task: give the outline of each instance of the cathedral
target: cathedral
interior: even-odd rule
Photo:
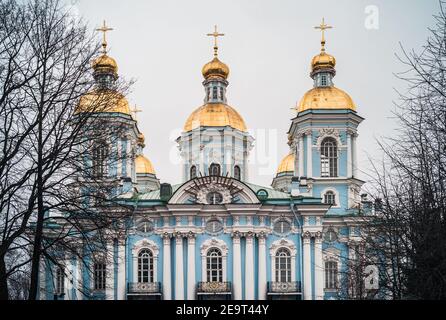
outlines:
[[[222,35],[217,30],[208,36],[215,37],[214,56],[202,69],[204,93],[204,102],[185,119],[183,131],[176,141],[182,158],[181,177],[171,183],[161,183],[151,162],[146,156],[144,135],[139,131],[138,122],[125,97],[120,97],[113,107],[103,112],[103,116],[122,121],[128,130],[115,144],[119,152],[129,154],[101,172],[109,179],[120,181],[119,189],[114,196],[135,209],[131,219],[125,223],[119,235],[107,244],[106,250],[114,258],[108,261],[90,258],[86,266],[77,259],[67,257],[66,270],[58,270],[52,263],[43,263],[40,272],[40,300],[95,300],[325,300],[346,298],[349,262],[355,258],[355,248],[361,240],[359,236],[361,221],[371,210],[371,204],[361,192],[364,182],[358,179],[357,152],[358,128],[363,119],[350,95],[335,86],[336,59],[326,51],[325,29],[332,28],[323,22],[318,28],[322,31],[321,51],[312,59],[310,74],[314,86],[303,95],[296,109],[288,134],[289,153],[283,158],[270,186],[259,186],[249,179],[248,162],[255,143],[242,116],[226,97],[229,89],[230,68],[221,60],[217,39]],[[106,87],[118,79],[118,64],[106,51],[105,31],[111,30],[104,25],[104,50],[93,63],[94,76],[98,87]],[[82,98],[76,113],[86,112],[91,93]],[[100,158],[107,153],[92,155]]]

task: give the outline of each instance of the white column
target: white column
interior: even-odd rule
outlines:
[[[69,258],[65,260],[66,275],[65,278],[65,300],[74,300],[74,297],[72,296],[75,270],[73,262],[71,258]]]
[[[353,175],[356,179],[358,175],[358,171],[357,154],[357,136],[355,133],[352,138],[353,158]]]
[[[259,244],[259,251],[258,255],[259,259],[258,276],[258,286],[259,300],[266,300],[267,283],[266,272],[266,241],[265,236],[264,234],[260,234],[258,238]]]
[[[107,255],[106,276],[107,274],[106,281],[106,295],[105,299],[108,300],[114,300],[114,249],[113,240],[112,240],[107,243]]]
[[[254,300],[254,261],[253,248],[254,238],[252,234],[248,234],[246,237],[246,261],[245,268],[246,266],[245,273],[245,300]]]
[[[127,173],[127,177],[132,178],[132,144],[130,139],[127,139],[127,152],[126,159]]]
[[[353,156],[352,143],[352,135],[349,133],[347,133],[347,178],[351,178],[352,176],[353,168],[353,164],[352,160]]]
[[[120,300],[126,300],[126,277],[125,273],[126,269],[125,248],[125,239],[121,239],[123,240],[118,240],[118,253],[117,266],[118,270],[117,275],[117,299]]]
[[[313,156],[312,149],[312,133],[310,130],[307,134],[307,178],[311,178],[313,176],[312,165],[312,154]]]
[[[39,300],[46,300],[46,264],[44,258],[42,258],[40,263],[39,272],[39,291],[40,289],[39,296]]]
[[[117,139],[116,141],[117,145],[117,160],[116,158],[117,164],[117,175],[118,177],[122,176],[122,144],[121,139]]]
[[[83,262],[81,258],[79,257],[77,257],[76,266],[76,272],[77,270],[75,286],[76,286],[76,296],[77,300],[83,300],[83,294],[84,290],[83,285]]]
[[[233,262],[233,275],[234,279],[233,280],[234,300],[242,300],[242,282],[241,259],[241,253],[240,238],[240,234],[237,232],[233,234],[233,255],[234,253]]]
[[[299,138],[299,148],[298,159],[299,170],[298,175],[299,177],[303,177],[305,175],[304,172],[304,143],[303,136],[302,134]]]
[[[304,234],[303,239],[303,256],[304,262],[303,260],[304,281],[303,285],[304,291],[304,300],[312,300],[312,293],[311,270],[311,235],[309,234]]]
[[[164,300],[172,300],[171,287],[171,247],[170,242],[171,244],[171,239],[170,235],[166,233],[163,237],[163,290]]]
[[[195,300],[195,290],[196,282],[195,271],[196,273],[195,266],[195,234],[189,234],[188,237],[188,263],[187,284],[187,299],[190,300]]]
[[[183,235],[181,234],[177,234],[176,237],[176,248],[175,252],[176,256],[175,267],[175,300],[184,300],[184,276],[183,271],[184,273],[183,266]]]
[[[322,234],[318,233],[315,238],[315,256],[314,254],[315,260],[315,292],[316,300],[323,300],[324,298],[324,269],[322,253]]]

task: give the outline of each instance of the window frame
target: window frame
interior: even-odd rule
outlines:
[[[197,168],[194,164],[190,169],[190,180],[192,180],[196,178],[197,178]]]
[[[291,261],[292,257],[291,252],[288,248],[284,247],[280,247],[276,252],[274,261],[275,265],[275,272],[274,276],[275,278],[275,282],[282,283],[287,283],[292,282],[292,265]]]
[[[212,176],[221,176],[221,165],[216,163],[212,163],[209,168],[209,175]]]
[[[57,267],[56,272],[55,291],[55,293],[59,296],[64,294],[65,292],[65,278],[66,280],[65,273],[65,269],[62,267]]]
[[[324,270],[325,280],[324,282],[325,290],[338,290],[339,288],[339,265],[338,261],[332,260],[330,259],[325,261],[324,266]]]
[[[94,291],[105,291],[106,289],[106,285],[107,267],[105,262],[95,262],[93,266],[93,287]]]
[[[212,247],[207,251],[206,256],[206,278],[208,283],[214,282],[219,283],[223,283],[224,279],[223,268],[224,270],[223,261],[223,253],[220,249],[216,247]]]
[[[138,274],[138,283],[154,283],[154,255],[153,253],[150,249],[144,248],[139,251],[138,256],[138,270],[137,268]]]
[[[96,178],[102,178],[106,177],[107,173],[107,160],[109,153],[108,147],[106,142],[104,141],[98,141],[94,143],[92,153],[92,176]]]
[[[241,167],[237,165],[235,166],[234,167],[234,179],[239,180],[241,180]]]
[[[322,141],[321,146],[320,152],[321,172],[321,178],[339,178],[339,166],[338,162],[339,158],[339,151],[338,142],[332,137],[327,137]]]

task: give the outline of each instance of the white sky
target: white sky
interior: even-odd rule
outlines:
[[[181,183],[181,168],[171,160],[177,149],[174,141],[191,112],[202,104],[204,96],[201,71],[203,65],[212,59],[212,40],[204,35],[211,32],[215,23],[226,36],[220,40],[220,59],[229,65],[231,72],[228,94],[229,104],[237,109],[254,135],[263,131],[277,133],[272,135],[274,143],[267,147],[268,160],[264,164],[256,155],[262,148],[254,149],[249,181],[263,185],[270,185],[279,161],[288,153],[287,134],[294,113],[290,110],[313,85],[309,75],[311,58],[320,51],[320,33],[313,29],[323,18],[335,28],[327,32],[327,51],[337,58],[336,86],[348,92],[357,104],[359,114],[366,119],[359,129],[359,158],[361,169],[367,171],[371,167],[367,156],[380,157],[375,139],[393,134],[394,124],[391,113],[396,95],[394,88],[402,84],[393,74],[404,69],[394,55],[399,52],[399,41],[407,48],[420,48],[428,35],[427,27],[434,25],[432,15],[438,11],[438,0],[312,0],[270,0],[266,1],[230,0],[223,1],[201,0],[77,0],[66,0],[76,3],[79,14],[87,20],[93,30],[105,20],[116,30],[108,34],[110,53],[118,62],[120,76],[137,81],[129,97],[130,103],[137,105],[145,111],[139,115],[140,128],[147,138],[146,156],[151,159],[162,182]],[[379,9],[379,30],[371,30],[364,27],[367,16],[365,9],[372,4]]]

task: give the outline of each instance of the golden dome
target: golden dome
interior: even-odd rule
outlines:
[[[151,162],[151,161],[144,156],[142,155],[138,155],[135,160],[136,169],[136,173],[139,174],[149,174],[156,175],[155,171]]]
[[[108,73],[106,72],[111,72],[116,76],[117,76],[118,70],[118,66],[116,60],[112,58],[106,54],[104,54],[99,57],[92,63],[93,69],[97,72],[103,72]]]
[[[278,169],[277,174],[292,172],[294,173],[295,169],[295,155],[292,153],[291,153],[285,157],[281,162]]]
[[[75,111],[75,114],[86,112],[93,112],[116,113],[121,113],[126,114],[131,116],[131,111],[127,99],[121,94],[115,92],[111,90],[94,90],[81,98],[78,106]]]
[[[323,51],[318,55],[316,56],[312,59],[311,67],[313,72],[317,71],[321,69],[334,69],[336,65],[336,60],[334,56],[328,54]]]
[[[202,70],[202,73],[205,79],[207,79],[215,77],[221,77],[225,79],[227,79],[229,75],[230,71],[228,66],[224,63],[220,61],[216,56],[213,60],[205,65]]]
[[[239,113],[233,108],[227,105],[223,104],[206,104],[193,112],[188,119],[184,127],[184,131],[187,132],[191,131],[199,127],[222,127],[229,126],[240,131],[244,132],[248,131],[246,125],[243,119]]]
[[[311,109],[327,109],[331,110],[348,109],[356,111],[356,106],[351,97],[345,92],[335,87],[318,87],[314,88],[306,93],[300,102],[298,108],[297,112],[302,112]]]

